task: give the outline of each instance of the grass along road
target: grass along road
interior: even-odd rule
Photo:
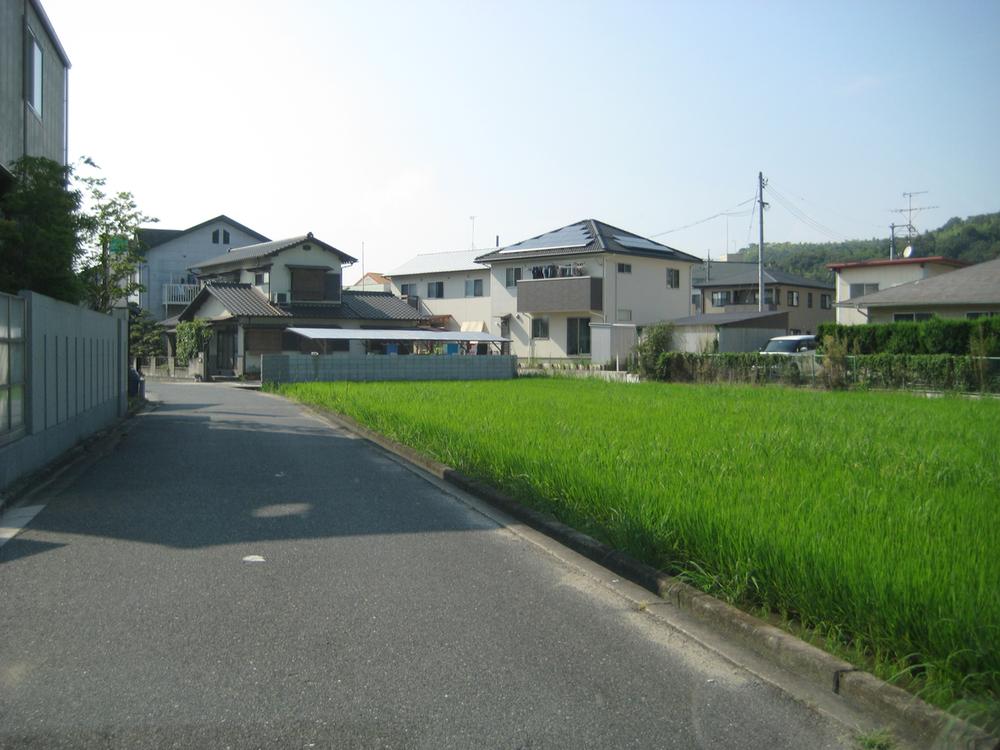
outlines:
[[[817,392],[772,388],[648,384],[625,386],[594,381],[523,379],[512,381],[467,383],[317,383],[282,386],[279,392],[306,403],[338,411],[467,473],[486,480],[525,502],[642,560],[747,608],[768,610],[811,629],[836,650],[919,692],[925,699],[987,724],[997,721],[1000,692],[1000,559],[995,538],[1000,522],[1000,402],[867,392]]]

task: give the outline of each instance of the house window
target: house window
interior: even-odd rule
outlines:
[[[505,268],[505,286],[508,288],[516,287],[517,282],[522,279],[522,268],[519,267],[515,268]]]
[[[417,283],[405,283],[400,285],[400,292],[402,296],[409,297],[417,297]]]
[[[589,355],[591,352],[590,333],[590,318],[569,318],[567,321],[567,346],[566,350],[568,355]]]
[[[443,281],[438,281],[436,282],[429,282],[427,285],[427,298],[444,298],[443,287]]]
[[[808,291],[807,296],[807,307],[811,309],[812,307],[813,309],[813,293]]]
[[[724,291],[713,291],[711,297],[713,307],[724,307],[730,304],[731,300],[731,293],[728,289]]]
[[[774,304],[780,301],[780,293],[778,290],[765,288],[765,293],[764,302],[769,305]]]
[[[631,322],[632,318],[632,310],[619,308],[617,311],[617,321],[622,322]]]
[[[230,238],[230,234],[228,230],[222,229],[222,243],[227,245],[231,243]]]
[[[617,269],[618,273],[628,274],[632,274],[632,269],[631,264],[627,263],[617,263]],[[669,281],[668,284],[669,287]]]
[[[267,283],[267,274],[263,272],[255,272],[254,277],[254,286],[261,286]]]
[[[327,272],[324,277],[324,295],[323,299],[327,301],[341,301],[341,274]]]
[[[795,307],[799,306],[799,292],[790,290],[787,293],[787,304],[791,307]]]
[[[29,29],[25,65],[25,95],[27,102],[39,117],[42,115],[42,87],[43,65],[42,50],[34,34]]]
[[[467,279],[465,282],[465,297],[483,297],[483,279]]]
[[[933,317],[931,313],[893,313],[893,322],[920,322],[929,320]]]
[[[549,319],[546,317],[536,317],[532,319],[532,339],[547,339],[549,336]]]
[[[666,288],[679,288],[680,284],[680,274],[678,269],[672,269],[668,268],[666,271]]]
[[[820,305],[821,309],[831,309],[832,305],[831,294],[820,294]]]
[[[220,234],[220,229],[215,229],[212,233],[212,244],[219,244]]]
[[[291,297],[293,301],[320,301],[325,299],[326,286],[325,269],[311,269],[291,268]]]
[[[758,293],[756,289],[740,289],[733,291],[732,303],[738,305],[742,305],[757,304]]]
[[[859,297],[879,291],[879,283],[857,283],[849,285],[849,298],[853,299]]]
[[[966,318],[972,320],[988,317],[992,317],[1000,315],[1000,313],[993,311],[986,311],[982,312],[970,312],[966,313]]]

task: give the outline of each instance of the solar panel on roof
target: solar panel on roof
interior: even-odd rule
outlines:
[[[584,247],[594,239],[584,224],[575,224],[570,226],[544,234],[538,237],[523,241],[500,251],[501,254],[520,252],[530,250],[541,250]]]
[[[623,246],[632,249],[641,249],[663,251],[668,251],[669,249],[662,245],[641,237],[614,235],[613,239]]]

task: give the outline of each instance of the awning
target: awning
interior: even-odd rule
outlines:
[[[500,343],[511,341],[510,339],[483,332],[435,331],[407,329],[330,329],[289,327],[287,331],[314,340],[356,340],[381,341],[463,342]]]
[[[488,332],[488,328],[485,321],[478,320],[480,321],[465,321],[461,323],[461,332],[474,332],[478,333],[483,332]]]

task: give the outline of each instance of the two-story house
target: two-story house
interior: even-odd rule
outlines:
[[[0,190],[5,190],[11,179],[10,164],[24,156],[45,157],[61,164],[67,164],[67,109],[69,60],[39,0],[0,0]]]
[[[242,247],[201,262],[191,269],[202,285],[200,291],[177,318],[165,322],[169,337],[175,333],[177,323],[199,319],[208,321],[214,331],[207,352],[207,374],[251,374],[259,372],[260,354],[285,351],[307,351],[313,343],[286,331],[290,327],[327,328],[412,328],[423,319],[411,306],[389,293],[342,290],[342,268],[357,260],[310,234]],[[329,351],[348,351],[354,342],[340,341],[331,343]]]
[[[867,307],[849,304],[852,300],[900,285],[935,277],[967,266],[965,262],[941,256],[917,258],[871,259],[873,260],[826,264],[836,274],[836,322],[842,324],[862,324],[870,322]]]
[[[475,260],[490,267],[491,332],[511,340],[512,353],[531,359],[577,358],[598,361],[613,361],[615,356],[627,354],[643,326],[688,315],[691,293],[691,268],[702,262],[699,258],[590,218],[482,255]]]
[[[142,245],[143,260],[138,269],[139,282],[143,285],[143,290],[132,295],[128,301],[148,311],[155,320],[163,320],[178,315],[194,298],[200,288],[197,278],[189,269],[234,248],[271,241],[267,237],[223,215],[213,218],[184,230],[145,228],[139,229],[139,239]]]
[[[758,268],[756,263],[727,261],[704,263],[693,270],[692,312],[695,316],[758,312],[759,287]],[[787,334],[814,334],[820,323],[833,321],[835,317],[833,306],[834,284],[807,278],[764,267],[764,296],[763,312],[787,312]]]
[[[444,329],[472,332],[488,332],[491,313],[491,284],[489,267],[475,260],[489,250],[474,250],[438,252],[417,255],[387,275],[392,283],[392,291],[408,302],[420,313],[429,317],[436,326]]]

